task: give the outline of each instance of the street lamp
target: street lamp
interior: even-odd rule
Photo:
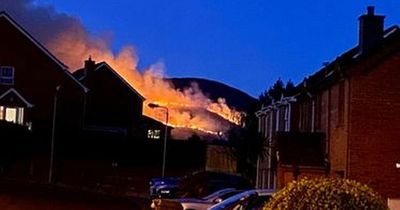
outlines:
[[[56,88],[56,91],[54,97],[53,113],[52,126],[51,144],[50,155],[49,171],[48,178],[48,183],[52,183],[53,179],[53,173],[54,155],[54,147],[55,141],[56,123],[57,104],[57,103],[59,91],[60,91],[61,87],[59,84]]]
[[[167,134],[168,136],[168,123],[169,115],[168,108],[164,106],[159,105],[154,103],[149,103],[148,106],[153,109],[159,108],[164,109],[165,109],[166,113],[166,117],[165,130],[164,137],[163,154],[162,171],[162,178],[164,178],[165,172],[166,154]]]

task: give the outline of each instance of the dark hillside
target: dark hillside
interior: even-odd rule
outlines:
[[[217,101],[218,98],[225,98],[227,103],[230,107],[234,107],[237,111],[244,111],[251,107],[251,105],[257,101],[257,100],[246,93],[240,90],[219,82],[205,79],[197,78],[170,78],[169,81],[171,81],[176,89],[185,89],[186,87],[190,87],[193,82],[198,84],[199,88],[201,89],[204,94],[214,101]]]

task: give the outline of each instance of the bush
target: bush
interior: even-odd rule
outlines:
[[[294,181],[288,184],[285,188],[273,195],[272,199],[264,206],[263,210],[301,210],[330,209],[356,210],[360,209],[383,210],[388,210],[387,206],[380,196],[367,186],[355,181],[345,179],[331,178],[308,179],[306,178],[299,181]]]

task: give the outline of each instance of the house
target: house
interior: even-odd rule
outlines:
[[[129,138],[140,139],[162,139],[164,135],[165,126],[161,123],[143,115],[143,101],[146,99],[137,91],[109,65],[105,62],[94,63],[96,62],[90,58],[85,61],[84,68],[76,70],[73,74],[74,77],[91,90],[86,94],[85,103],[85,131],[115,133]],[[168,127],[168,136],[172,127]]]
[[[129,84],[110,66],[105,62],[96,63],[90,58],[85,61],[85,65],[84,68],[77,70],[73,73],[74,77],[91,90],[86,95],[85,104],[86,115],[85,118],[85,129],[96,131],[100,131],[120,133],[125,136],[127,135],[132,136],[140,136],[139,124],[142,116],[142,112],[144,97],[139,93]]]
[[[75,186],[99,187],[99,185],[107,185],[118,178],[134,181],[138,192],[147,192],[147,184],[151,176],[159,176],[163,156],[165,129],[168,138],[166,172],[169,175],[181,175],[204,167],[205,145],[201,142],[173,141],[169,138],[172,128],[142,114],[144,98],[111,67],[105,62],[96,63],[89,58],[85,63],[85,67],[71,74],[68,68],[6,13],[0,12],[0,45],[3,49],[0,53],[0,136],[1,140],[0,169],[1,176],[31,180],[47,181]]]
[[[38,136],[38,140],[45,142],[49,141],[54,130],[56,136],[62,136],[62,133],[66,134],[81,128],[83,121],[83,98],[88,89],[84,86],[70,74],[67,67],[53,55],[40,43],[25,30],[5,12],[0,12],[0,32],[2,35],[0,39],[0,45],[3,49],[0,53],[0,119],[23,126]],[[52,126],[54,122],[56,126]]]
[[[368,13],[359,17],[359,42],[357,46],[340,55],[334,60],[296,86],[296,91],[292,96],[283,98],[264,107],[257,112],[260,122],[259,130],[270,143],[271,155],[259,160],[258,179],[258,187],[279,189],[287,182],[303,174],[337,176],[357,180],[370,186],[390,201],[400,199],[400,183],[398,179],[400,172],[396,165],[400,160],[400,63],[400,30],[398,26],[393,26],[384,30],[384,16],[376,15],[373,7],[368,7]],[[282,141],[291,147],[300,142],[305,138],[312,143],[307,147],[300,146],[296,148],[301,151],[284,164],[292,169],[287,171],[279,170],[282,163]],[[314,148],[312,152],[319,158],[318,168],[308,162],[300,164],[292,159],[302,158],[308,148]],[[321,150],[325,153],[325,157],[322,161]],[[291,152],[286,151],[286,155]]]

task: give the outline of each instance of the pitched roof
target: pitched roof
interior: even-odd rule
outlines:
[[[68,71],[68,67],[58,59],[51,53],[38,41],[31,35],[20,25],[13,19],[4,11],[0,11],[0,18],[4,18],[10,23],[20,32],[42,51],[45,54],[58,65],[67,76],[71,79],[80,87],[86,92],[89,90],[71,75],[72,74]]]
[[[109,65],[104,61],[103,61],[96,64],[95,63],[95,68],[94,70],[96,71],[104,67],[109,70],[121,81],[134,93],[144,100],[146,99],[137,91],[121,76]],[[72,73],[73,76],[80,81],[83,81],[86,77],[84,68],[81,68]]]
[[[392,46],[392,42],[395,40],[400,41],[400,28],[396,25],[391,27],[390,27],[384,31],[383,41],[381,46],[367,53],[360,53],[358,45],[352,48],[340,55],[335,59],[327,64],[318,71],[312,75],[304,79],[302,83],[298,84],[296,87],[297,92],[314,90],[314,91],[328,86],[332,84],[338,80],[342,75],[346,73],[349,69],[348,67],[352,65],[367,59],[376,54],[381,50],[386,47],[388,48]]]
[[[10,94],[13,94],[17,96],[21,101],[25,103],[25,105],[29,108],[33,107],[34,105],[29,102],[17,91],[13,88],[11,88],[5,92],[4,93],[0,95],[0,100],[1,100]]]

